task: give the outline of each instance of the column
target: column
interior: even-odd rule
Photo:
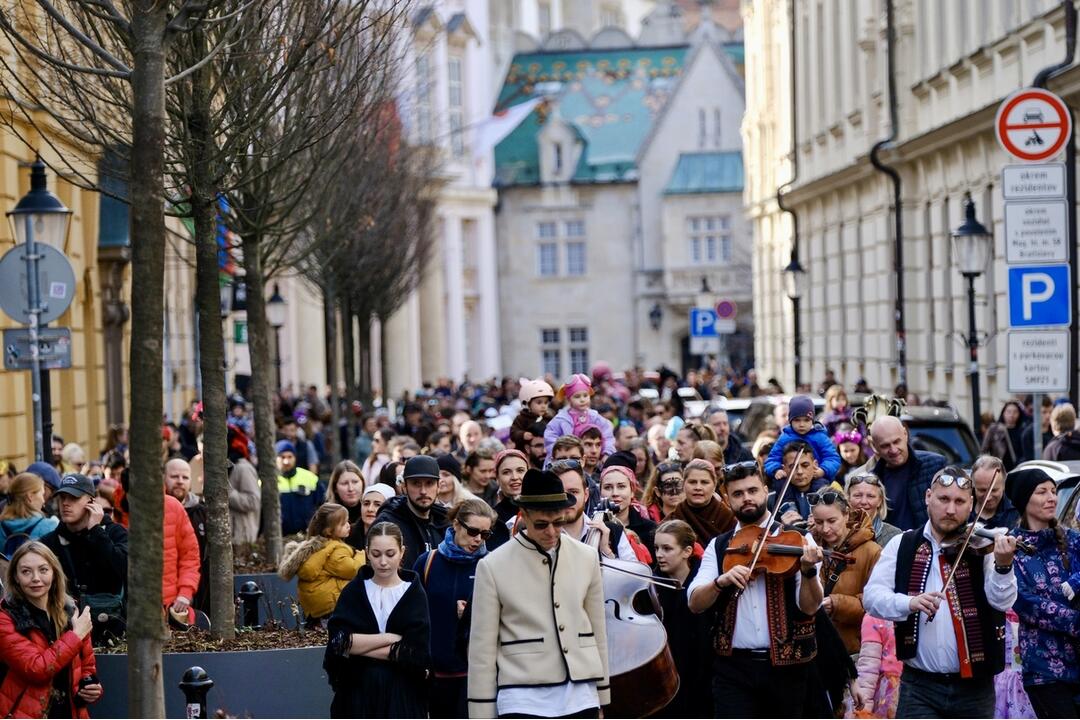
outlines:
[[[443,221],[444,237],[444,271],[446,324],[447,372],[453,381],[460,382],[468,369],[465,350],[466,334],[464,302],[462,222],[458,216],[447,215]]]
[[[499,290],[498,286],[496,244],[493,213],[490,209],[477,218],[477,279],[479,298],[477,318],[481,349],[481,366],[475,369],[477,377],[501,376],[501,342],[499,320]]]

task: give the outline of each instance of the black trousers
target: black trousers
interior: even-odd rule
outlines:
[[[555,716],[558,718],[599,718],[599,708],[591,708],[571,714],[562,716]],[[498,716],[501,718],[547,718],[550,716],[542,715],[516,714],[507,714]]]
[[[790,666],[774,667],[766,655],[752,657],[736,650],[731,657],[717,657],[714,664],[713,693],[715,718],[802,718],[804,714],[808,666],[804,664]]]
[[[467,677],[435,677],[431,679],[429,702],[429,718],[468,718],[467,687]]]
[[[1039,685],[1024,685],[1025,690],[1038,718],[1075,718],[1080,717],[1080,705],[1077,701],[1077,697],[1080,692],[1080,684],[1072,683],[1052,683]]]

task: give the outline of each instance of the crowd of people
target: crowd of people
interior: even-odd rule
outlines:
[[[608,615],[644,609],[611,609],[604,582],[619,570],[670,580],[653,589],[678,681],[637,688],[661,704],[660,717],[1076,717],[1080,692],[1080,533],[1057,522],[1056,483],[1040,468],[1015,466],[1035,457],[1035,422],[1041,423],[1043,458],[1071,460],[1080,449],[1075,410],[1067,401],[1046,401],[1037,420],[1021,398],[978,428],[983,451],[971,468],[955,467],[939,454],[915,448],[901,418],[886,414],[863,426],[833,375],[822,382],[823,412],[808,393],[780,401],[753,438],[735,431],[719,397],[761,395],[780,386],[748,374],[613,372],[602,366],[556,384],[548,377],[481,385],[438,383],[403,401],[400,414],[343,404],[335,430],[328,400],[311,387],[303,395],[279,392],[275,452],[285,550],[278,574],[296,582],[304,621],[329,633],[324,668],[333,689],[333,717],[595,717],[621,700],[609,656]],[[97,459],[57,438],[50,461],[3,473],[0,547],[7,565],[0,614],[0,709],[13,717],[82,717],[101,694],[92,648],[123,637],[127,591],[126,432],[117,426]],[[201,405],[193,404],[179,424],[163,426],[164,559],[162,597],[163,616],[176,629],[201,624],[207,606],[207,511],[201,496]],[[254,544],[264,530],[249,408],[234,396],[228,415],[229,504],[233,543],[239,548]],[[700,413],[687,410],[689,396],[706,401]]]

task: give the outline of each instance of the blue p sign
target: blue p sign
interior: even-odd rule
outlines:
[[[716,314],[714,308],[690,308],[690,333],[691,337],[717,337],[716,324]]]
[[[1009,303],[1011,327],[1038,327],[1062,325],[1069,325],[1071,320],[1071,286],[1068,265],[1049,265],[1009,267]]]

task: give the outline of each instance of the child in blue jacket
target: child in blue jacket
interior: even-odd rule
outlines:
[[[792,398],[789,404],[789,425],[783,428],[765,463],[765,473],[771,479],[781,481],[785,480],[782,465],[785,446],[794,441],[801,440],[809,444],[819,467],[817,476],[832,480],[841,466],[841,459],[827,432],[822,424],[815,422],[815,411],[812,399],[808,396],[800,395]]]

